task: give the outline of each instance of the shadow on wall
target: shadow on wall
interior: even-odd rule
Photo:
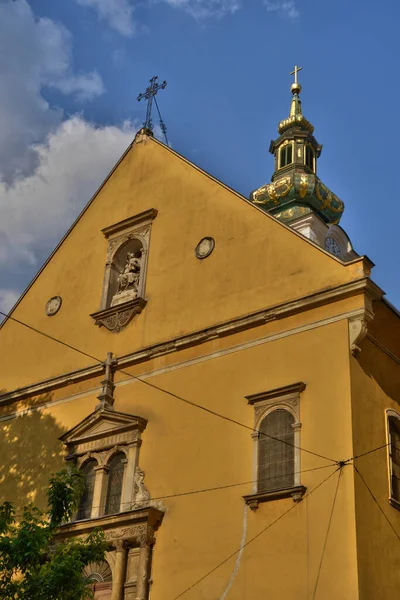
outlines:
[[[364,372],[368,377],[374,380],[384,393],[388,397],[400,404],[400,370],[398,364],[393,360],[381,352],[371,341],[367,340],[363,345],[363,349],[357,357],[357,361]]]
[[[46,492],[50,475],[64,467],[65,448],[58,439],[65,431],[50,414],[38,410],[0,423],[0,454],[1,458],[0,471],[0,502],[9,501],[19,508],[29,502],[33,502],[43,509],[46,504]],[[28,401],[27,409],[52,400],[52,394],[46,394]]]

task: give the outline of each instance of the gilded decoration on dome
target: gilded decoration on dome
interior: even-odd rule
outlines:
[[[259,204],[268,204],[271,200],[274,204],[279,205],[279,199],[288,195],[290,191],[293,186],[292,177],[284,177],[272,183],[262,187],[254,192],[253,193],[253,199],[254,203]]]
[[[344,209],[344,203],[334,194],[319,180],[317,180],[315,188],[315,194],[317,198],[321,203],[320,210],[328,209],[336,213],[343,213]]]
[[[300,176],[299,193],[300,198],[304,199],[307,193],[308,189],[308,178],[306,174],[303,174]]]

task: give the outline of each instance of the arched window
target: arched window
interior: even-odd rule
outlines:
[[[281,168],[288,165],[293,163],[293,146],[292,144],[288,144],[286,145],[280,149],[279,160],[279,168]]]
[[[392,500],[396,502],[396,505],[400,505],[400,416],[393,412],[388,413],[388,432],[389,438],[388,442],[390,465],[390,495]]]
[[[95,479],[95,467],[97,466],[97,462],[95,459],[91,459],[86,462],[82,468],[82,471],[84,475],[84,491],[79,505],[77,517],[78,520],[89,519],[91,516],[93,502]]]
[[[305,165],[314,171],[314,152],[312,148],[307,144],[305,147]]]
[[[289,488],[294,485],[295,458],[294,447],[294,430],[293,425],[295,422],[294,416],[287,410],[283,409],[276,409],[271,412],[263,419],[259,428],[258,453],[258,492]]]
[[[125,457],[123,453],[114,455],[109,464],[109,468],[105,514],[112,514],[120,512],[120,508],[122,491]]]

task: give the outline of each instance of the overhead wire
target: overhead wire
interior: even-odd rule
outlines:
[[[332,505],[329,518],[328,525],[326,533],[323,547],[320,561],[317,574],[313,595],[313,600],[315,600],[319,581],[326,549],[331,525],[335,506],[343,468],[341,465],[339,472],[338,479],[335,491]]]
[[[223,485],[182,492],[175,493],[161,496],[151,497],[149,501],[152,502],[169,499],[194,495],[227,489],[258,483],[263,483],[272,479],[276,479],[276,475],[273,476],[249,481]],[[337,465],[330,465],[330,464],[294,472],[288,473],[288,476],[293,476],[333,467]],[[104,504],[100,505],[92,506],[92,510],[104,508]],[[132,501],[128,502],[122,502],[120,506],[128,505],[132,506]],[[22,516],[22,513],[19,513],[14,516],[17,517]]]
[[[376,497],[369,486],[360,472],[356,465],[354,465],[354,468],[357,473],[364,484],[375,503],[378,507],[380,511],[396,536],[399,540],[400,542],[400,535],[396,530],[384,511]]]
[[[239,547],[236,551],[231,554],[209,571],[203,576],[173,599],[174,600],[178,600],[217,570],[237,554],[244,548],[248,546],[261,536],[275,524],[285,517],[289,513],[295,509],[297,505],[304,501],[325,483],[337,472],[341,469],[341,467],[337,467],[334,472],[327,477],[314,488],[304,495],[302,499],[297,503],[294,504],[286,511],[271,523],[265,527],[248,541]],[[332,468],[337,465],[330,465]]]
[[[168,395],[193,407],[231,423],[235,424],[261,436],[278,441],[286,445],[315,456],[338,465],[338,461],[318,453],[293,444],[287,441],[263,432],[204,406],[196,403],[181,396],[145,380],[122,369],[117,370],[130,378],[134,379],[150,387]],[[0,314],[13,321],[45,337],[85,356],[93,360],[104,366],[104,361],[80,349],[38,329],[1,311]]]

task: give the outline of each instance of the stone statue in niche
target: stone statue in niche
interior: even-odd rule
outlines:
[[[134,299],[138,297],[139,285],[141,268],[142,256],[141,250],[137,252],[128,252],[124,269],[119,275],[117,281],[117,290],[112,299],[111,306],[114,306]]]
[[[145,474],[143,470],[142,471],[138,465],[135,470],[134,479],[134,492],[135,494],[133,508],[137,508],[149,505],[150,499],[150,494],[144,484],[144,480]]]

